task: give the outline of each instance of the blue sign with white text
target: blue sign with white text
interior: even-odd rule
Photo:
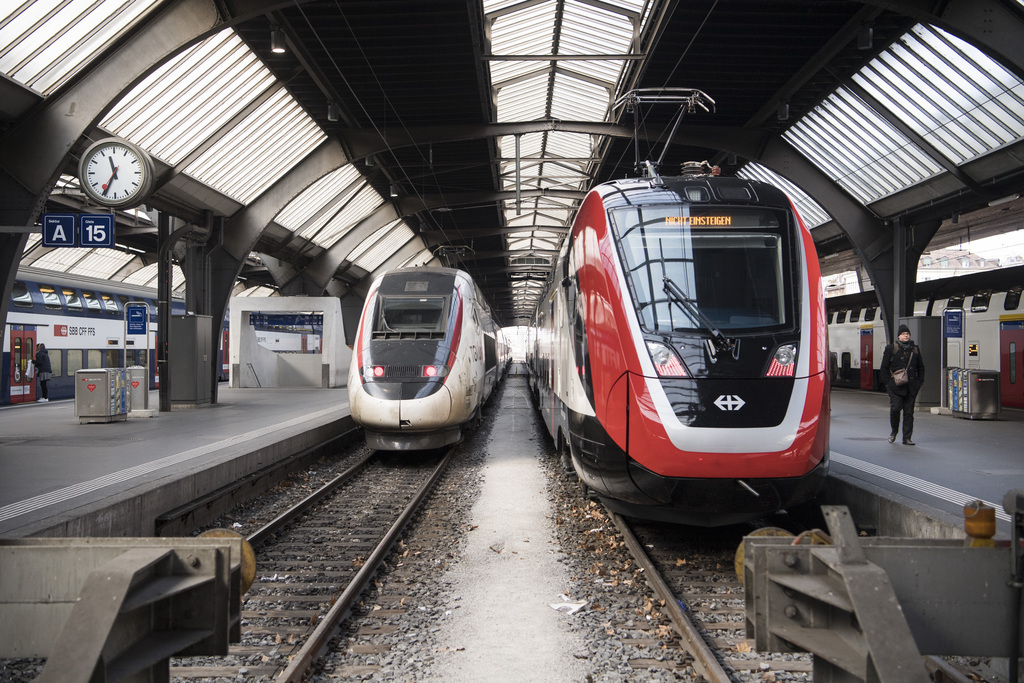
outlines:
[[[80,223],[79,236],[79,242],[81,247],[114,247],[114,233],[113,214],[82,214]]]
[[[125,304],[125,310],[127,329],[127,334],[147,334],[148,312],[148,308],[145,304],[139,305]]]
[[[943,312],[944,322],[944,336],[947,338],[963,338],[963,317],[964,313],[962,309],[948,309]]]
[[[44,247],[76,247],[76,214],[42,214],[42,243]]]

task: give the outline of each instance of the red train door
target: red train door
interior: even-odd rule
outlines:
[[[873,330],[870,326],[860,329],[861,366],[860,364],[860,388],[866,390],[873,390]]]
[[[29,359],[34,361],[36,337],[35,330],[28,331],[20,329],[15,329],[12,325],[10,355],[11,359],[10,376],[10,403],[32,402],[36,400],[36,378],[27,378],[26,372]]]
[[[1000,323],[1000,359],[1001,405],[1009,407],[1024,408],[1024,319],[1011,319],[1001,318]]]

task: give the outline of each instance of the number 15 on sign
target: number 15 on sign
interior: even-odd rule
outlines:
[[[83,247],[114,247],[114,237],[113,214],[81,214],[79,228],[79,244]]]

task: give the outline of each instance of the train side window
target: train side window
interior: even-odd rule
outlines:
[[[83,303],[76,290],[68,288],[63,288],[62,290],[67,306],[69,312],[82,312],[84,309]]]
[[[865,322],[869,322],[874,320],[877,312],[877,307],[870,307],[865,310],[864,319]]]
[[[1018,308],[1020,302],[1022,291],[1021,289],[1015,289],[1007,292],[1005,297],[1003,308],[1008,311],[1015,310]]]
[[[31,295],[26,284],[20,281],[15,281],[12,293],[12,302],[15,307],[32,307],[32,302]]]
[[[85,302],[86,308],[90,311],[103,312],[102,303],[94,291],[82,290],[82,294]]]
[[[120,351],[116,349],[106,349],[105,352],[104,367],[111,368],[116,368],[120,367]]]
[[[50,309],[61,310],[63,305],[55,287],[51,285],[45,285],[41,284],[39,287],[42,295],[45,308]]]
[[[118,315],[120,311],[117,301],[113,295],[105,294],[101,294],[101,297],[104,309],[111,315]]]
[[[828,324],[833,324],[835,316],[834,312],[829,312],[827,316],[828,320]]]
[[[845,323],[846,321],[847,316],[847,312],[846,310],[838,312],[836,323]]]
[[[858,322],[860,317],[860,309],[855,309],[851,311],[849,321],[852,322]]]
[[[964,299],[964,295],[954,295],[949,298],[946,305],[946,308],[963,308]]]
[[[104,367],[102,366],[103,359],[103,350],[99,349],[87,349],[87,361],[88,365],[87,367],[91,369]]]
[[[1010,371],[1009,376],[1009,384],[1016,384],[1016,372],[1017,368],[1016,349],[1016,342],[1009,342],[1008,357]]]
[[[971,312],[983,312],[988,311],[991,294],[990,292],[983,292],[977,294],[972,297],[971,306],[970,308]]]
[[[50,361],[51,365],[51,370],[53,377],[59,377],[62,375],[63,363],[63,351],[57,350],[49,350]]]
[[[67,365],[67,376],[74,376],[77,371],[83,368],[83,353],[81,349],[73,349],[67,351],[68,360]]]

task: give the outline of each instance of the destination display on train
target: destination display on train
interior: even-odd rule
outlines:
[[[693,227],[728,227],[733,225],[733,215],[696,215],[694,216],[667,216],[665,219],[666,224],[673,225],[687,225]]]

